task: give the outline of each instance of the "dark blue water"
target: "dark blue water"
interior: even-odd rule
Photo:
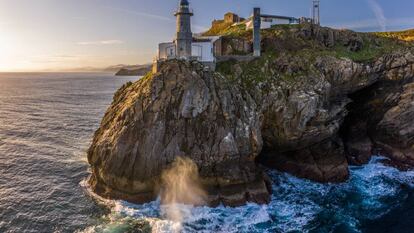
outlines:
[[[106,109],[112,100],[113,92],[126,82],[137,78],[116,78],[110,75],[98,74],[0,74],[0,232],[131,232],[146,225],[152,228],[153,232],[324,232],[388,232],[409,233],[414,232],[414,171],[404,172],[382,165],[379,158],[374,158],[367,166],[351,168],[351,179],[342,185],[320,184],[297,178],[279,172],[269,172],[273,181],[273,194],[271,204],[262,206],[253,204],[237,208],[220,207],[216,208],[179,206],[183,214],[183,222],[173,222],[165,218],[164,209],[157,201],[143,205],[134,205],[120,201],[95,200],[83,184],[84,179],[89,175],[86,159],[86,150],[99,123]],[[110,207],[104,209],[103,204]]]
[[[72,232],[95,223],[102,211],[84,192],[79,184],[88,174],[85,152],[91,140],[94,131],[99,125],[100,119],[111,102],[114,91],[124,83],[134,78],[116,78],[110,75],[94,74],[0,74],[0,232]]]

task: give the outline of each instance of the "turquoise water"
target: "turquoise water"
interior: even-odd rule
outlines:
[[[86,151],[105,111],[112,100],[113,93],[125,82],[137,79],[132,77],[117,78],[107,74],[0,74],[0,232],[137,232],[151,228],[153,232],[328,232],[388,232],[409,233],[414,232],[414,171],[402,172],[381,164],[381,158],[374,157],[370,164],[360,167],[351,167],[351,180],[342,184],[319,184],[274,171],[268,171],[273,181],[273,192],[271,204],[267,205],[249,204],[243,207],[233,208],[220,207],[216,208],[183,206],[178,206],[184,218],[180,223],[167,220],[164,213],[166,207],[160,206],[158,201],[142,205],[135,205],[120,201],[110,201],[95,198],[83,183],[89,174],[86,158]]]

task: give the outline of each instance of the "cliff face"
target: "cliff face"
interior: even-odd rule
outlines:
[[[410,93],[412,87],[404,84],[413,82],[414,72],[413,65],[414,63],[412,52],[402,53],[397,53],[383,57],[372,63],[363,65],[347,59],[327,58],[318,58],[313,65],[315,73],[297,77],[301,81],[287,82],[278,82],[276,90],[271,90],[261,95],[264,118],[262,132],[265,148],[259,159],[263,164],[292,173],[298,176],[324,182],[334,182],[343,181],[348,178],[348,163],[359,164],[368,162],[373,153],[379,153],[393,158],[412,155],[412,150],[414,132],[411,127],[407,127],[410,119],[414,119],[412,101]],[[356,102],[350,97],[354,94],[364,96]],[[401,146],[410,152],[401,152]],[[411,163],[406,160],[401,160],[405,163]],[[380,153],[379,149],[385,150]]]
[[[198,165],[204,186],[209,190],[209,204],[222,202],[228,205],[238,205],[248,201],[263,203],[268,202],[268,193],[262,172],[255,167],[254,160],[261,150],[262,144],[259,115],[255,101],[246,97],[238,87],[230,85],[225,78],[216,73],[205,72],[200,64],[190,64],[176,61],[164,65],[158,74],[148,76],[133,84],[123,87],[117,94],[112,105],[105,116],[89,151],[89,160],[92,166],[93,175],[90,181],[97,192],[105,196],[125,199],[136,202],[150,201],[156,198],[160,175],[177,156],[189,157]]]
[[[198,166],[203,185],[209,193],[209,204],[241,205],[247,201],[266,203],[269,199],[269,183],[259,164],[291,173],[298,176],[322,182],[340,182],[348,179],[348,164],[361,164],[367,162],[373,151],[390,157],[395,165],[403,168],[414,164],[413,144],[414,132],[411,122],[414,117],[413,92],[414,56],[409,45],[371,35],[306,26],[299,28],[265,31],[263,40],[264,54],[261,58],[248,62],[229,61],[218,64],[218,72],[205,71],[201,64],[173,61],[165,63],[157,74],[150,74],[138,81],[124,86],[118,91],[97,132],[88,153],[88,158],[92,168],[92,175],[89,182],[97,193],[106,197],[123,199],[140,203],[155,199],[160,189],[160,177],[162,172],[178,156],[184,156],[193,160]]]

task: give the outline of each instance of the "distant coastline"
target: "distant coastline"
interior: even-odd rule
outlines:
[[[150,71],[151,71],[151,65],[143,65],[143,66],[136,68],[122,68],[114,75],[119,76],[143,76]]]
[[[121,71],[125,72],[129,72],[133,74],[139,74],[147,69],[150,70],[152,65],[150,64],[145,64],[139,65],[141,64],[133,65],[120,64],[106,67],[81,67],[66,69],[52,69],[30,70],[26,70],[28,71],[20,70],[12,71],[14,70],[8,70],[0,71],[0,74],[16,74],[20,73],[24,74],[28,74],[51,73],[101,73],[116,74]]]

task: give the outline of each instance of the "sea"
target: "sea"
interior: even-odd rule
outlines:
[[[321,184],[294,177],[288,174],[269,170],[268,172],[273,182],[273,192],[270,205],[259,205],[250,203],[243,207],[233,208],[221,206],[216,208],[185,206],[178,206],[184,215],[179,222],[168,219],[165,214],[165,206],[161,206],[159,200],[141,205],[137,205],[121,201],[105,200],[94,195],[87,186],[85,180],[90,174],[86,153],[94,132],[99,126],[100,121],[112,100],[114,92],[126,82],[139,80],[139,77],[116,77],[110,74],[92,73],[1,73],[0,78],[0,232],[33,233],[87,232],[115,233],[152,232],[156,233],[167,232],[233,232],[252,233],[267,232],[272,233],[285,232],[298,233],[303,232],[322,233],[337,232],[352,233],[356,232],[379,233],[414,233],[414,171],[402,171],[383,165],[384,158],[374,156],[369,164],[359,167],[350,167],[351,178],[344,184]]]

